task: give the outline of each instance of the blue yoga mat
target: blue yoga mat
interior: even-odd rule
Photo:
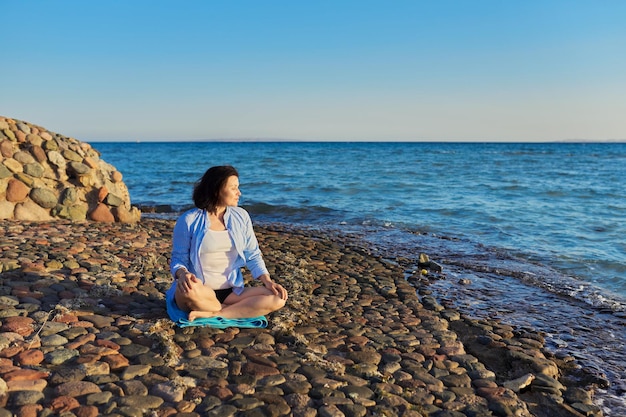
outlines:
[[[175,286],[172,286],[166,293],[166,307],[168,315],[173,322],[180,327],[199,326],[203,326],[223,329],[229,327],[252,328],[267,328],[268,322],[265,316],[261,316],[250,318],[229,319],[221,317],[202,318],[198,318],[192,321],[188,320],[188,314],[180,309],[176,304],[174,298]]]

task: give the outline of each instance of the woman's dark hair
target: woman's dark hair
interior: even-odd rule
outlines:
[[[230,176],[235,176],[239,177],[237,170],[231,166],[215,166],[208,169],[201,178],[195,185],[192,198],[196,207],[211,212],[215,211],[219,202],[220,192]]]

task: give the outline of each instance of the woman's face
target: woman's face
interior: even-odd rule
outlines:
[[[233,175],[228,178],[224,186],[220,192],[220,204],[224,206],[237,206],[239,198],[241,195],[239,188],[239,180],[237,176]]]

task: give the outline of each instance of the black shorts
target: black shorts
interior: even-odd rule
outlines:
[[[222,289],[214,290],[216,295],[217,300],[222,304],[223,304],[226,298],[233,292],[232,288],[228,288],[226,289]]]

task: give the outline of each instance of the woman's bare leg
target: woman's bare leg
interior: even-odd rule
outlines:
[[[212,310],[192,310],[189,314],[189,319],[213,317],[218,316],[229,319],[250,318],[268,314],[283,307],[286,301],[275,295],[270,291],[263,287],[249,287],[244,289],[243,293],[239,295],[233,293],[228,296],[218,311]]]
[[[178,307],[185,312],[196,311],[216,312],[220,311],[222,307],[216,296],[215,291],[199,282],[192,284],[192,290],[188,291],[183,291],[178,285],[175,292],[175,300]]]

